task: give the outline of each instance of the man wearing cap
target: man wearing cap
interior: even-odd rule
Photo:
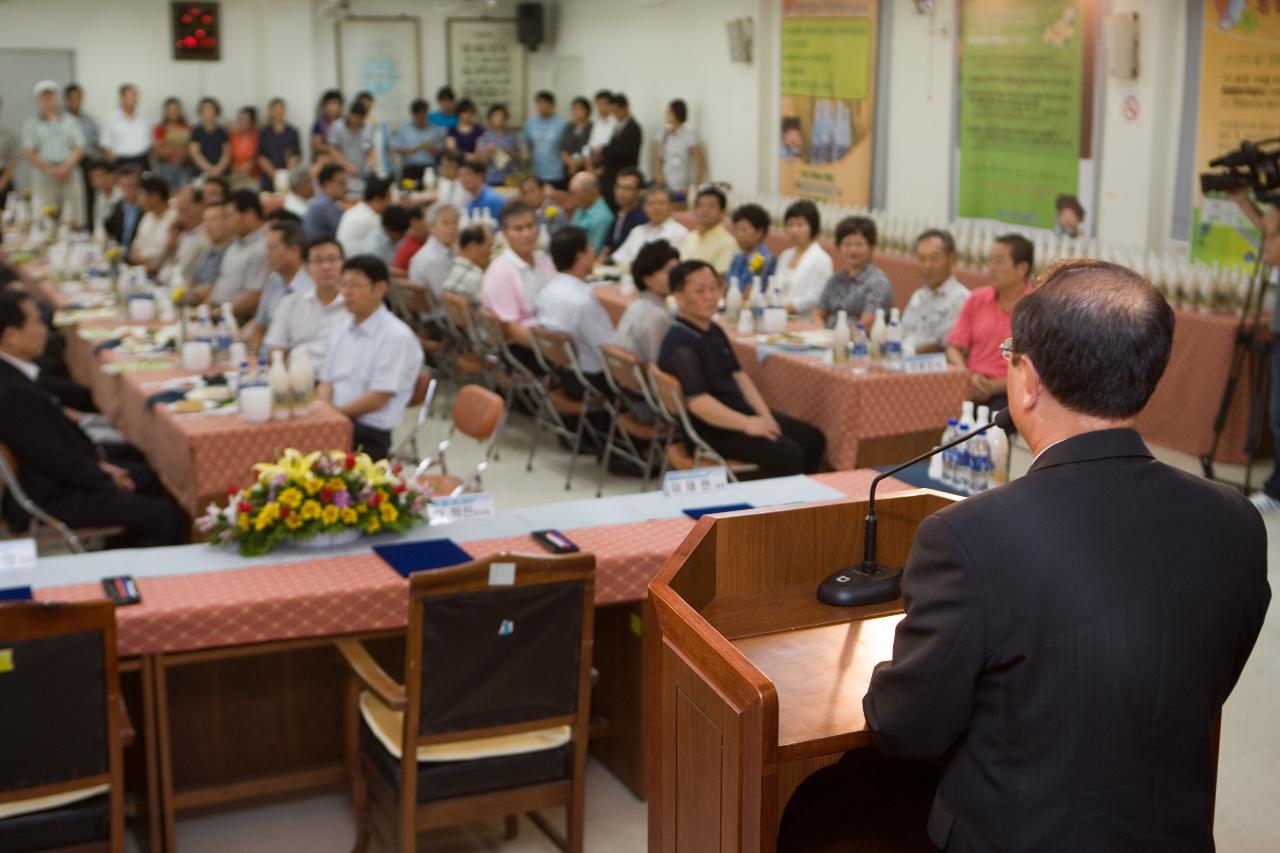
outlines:
[[[33,206],[39,211],[49,204],[61,206],[63,220],[79,224],[84,222],[84,190],[78,167],[84,152],[84,139],[79,121],[61,112],[59,101],[59,86],[53,80],[42,80],[33,88],[39,114],[23,123],[22,144],[28,160],[32,165]]]

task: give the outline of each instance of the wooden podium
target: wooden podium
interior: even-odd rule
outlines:
[[[901,601],[840,609],[816,601],[818,582],[836,569],[861,562],[866,501],[840,502],[703,517],[651,583],[645,637],[650,851],[775,851],[782,811],[800,783],[813,772],[839,761],[847,751],[869,746],[861,703],[875,664],[891,657],[894,629],[902,614]],[[905,564],[918,522],[957,498],[938,492],[917,489],[877,499],[879,560],[897,567]]]

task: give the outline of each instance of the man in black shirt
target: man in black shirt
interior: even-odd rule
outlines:
[[[669,285],[676,298],[679,313],[662,343],[657,361],[658,367],[680,379],[690,414],[699,435],[723,457],[759,465],[769,477],[816,472],[823,458],[825,442],[823,434],[812,425],[770,410],[750,377],[743,371],[723,330],[712,321],[722,294],[721,282],[713,267],[704,261],[684,261],[669,272]]]

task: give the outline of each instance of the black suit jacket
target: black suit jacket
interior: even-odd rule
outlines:
[[[602,149],[602,163],[603,169],[601,177],[602,190],[610,205],[615,207],[612,195],[612,188],[620,171],[625,167],[638,165],[642,142],[642,130],[633,117],[629,117],[626,123],[616,129],[612,138]]]
[[[94,491],[115,491],[113,480],[99,466],[98,450],[80,428],[65,416],[56,397],[6,361],[0,360],[0,440],[12,450],[18,462],[20,482],[30,498],[45,510],[76,494]],[[20,529],[25,529],[26,516],[6,497],[5,516]]]
[[[876,745],[901,757],[939,757],[951,752],[929,818],[930,837],[942,849],[962,851],[1212,851],[1211,818],[1215,786],[1213,724],[1252,650],[1271,596],[1266,577],[1266,535],[1259,513],[1237,492],[1156,462],[1135,431],[1118,428],[1079,435],[1044,450],[1024,478],[956,504],[926,519],[918,529],[902,585],[907,614],[896,630],[893,661],[878,664],[862,705]]]

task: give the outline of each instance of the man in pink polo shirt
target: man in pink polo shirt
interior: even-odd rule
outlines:
[[[947,357],[950,364],[967,369],[970,373],[969,397],[975,402],[990,405],[993,411],[1007,406],[1006,379],[1007,364],[1000,352],[1000,345],[1011,336],[1011,316],[1015,305],[1031,288],[1029,279],[1033,265],[1033,244],[1021,235],[1007,234],[996,238],[989,251],[987,268],[994,285],[976,288],[966,300],[947,340]]]
[[[528,326],[535,322],[534,306],[538,292],[556,273],[546,254],[536,249],[538,230],[535,210],[522,202],[511,202],[501,210],[499,224],[508,249],[493,259],[485,271],[481,286],[481,301],[483,306],[500,319],[514,355],[531,368],[536,365]]]

